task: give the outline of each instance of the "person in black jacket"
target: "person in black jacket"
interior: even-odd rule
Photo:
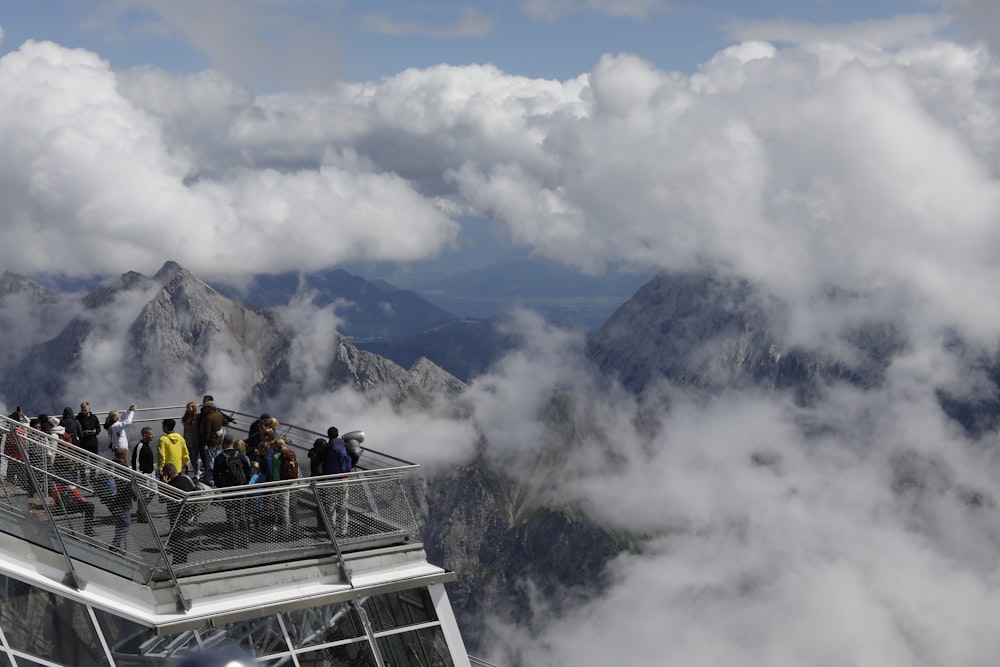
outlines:
[[[173,556],[173,563],[182,564],[187,562],[189,551],[189,524],[192,514],[190,505],[169,499],[168,515],[171,525],[175,525],[171,539],[166,548]],[[178,471],[174,463],[166,463],[162,471],[163,480],[178,490],[186,492],[192,492],[197,489],[191,479]],[[165,497],[161,497],[161,502],[168,502]]]
[[[81,431],[79,446],[89,452],[96,455],[99,449],[98,435],[101,430],[101,424],[99,418],[91,412],[89,402],[83,401],[80,406],[82,410],[76,416],[76,420],[79,424]],[[88,466],[88,478],[90,471]]]
[[[133,449],[131,457],[131,465],[132,469],[140,472],[154,481],[156,476],[154,465],[154,450],[151,442],[154,436],[153,429],[147,426],[142,428],[139,441]],[[144,523],[149,522],[143,509],[143,504],[139,503],[137,510],[137,521]],[[153,495],[151,492],[143,495],[147,505],[152,501]],[[150,483],[151,487],[156,485]]]
[[[60,420],[60,424],[64,429],[66,434],[70,434],[73,445],[80,446],[83,437],[82,430],[79,420],[75,418],[70,407],[64,407]]]

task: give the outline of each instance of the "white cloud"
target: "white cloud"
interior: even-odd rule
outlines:
[[[494,626],[496,643],[488,652],[495,661],[537,665],[662,664],[800,665],[853,663],[860,659],[883,665],[980,664],[1000,646],[989,623],[1000,602],[993,582],[1000,531],[993,520],[993,506],[1000,494],[994,444],[970,442],[941,411],[926,361],[902,357],[880,389],[831,388],[828,400],[809,409],[764,392],[731,392],[698,400],[669,388],[662,403],[652,393],[640,399],[623,395],[579,362],[573,337],[524,316],[515,327],[525,333],[526,345],[476,382],[469,395],[477,428],[486,435],[486,456],[528,487],[507,501],[579,509],[614,533],[644,536],[635,552],[621,555],[610,564],[608,588],[587,602],[573,601],[559,618],[546,613],[556,600],[543,598],[521,616],[532,619],[532,633]],[[554,390],[576,398],[562,400],[569,437],[546,409]],[[983,507],[968,499],[985,498]]]
[[[782,42],[792,44],[821,43],[833,43],[848,44],[855,47],[894,48],[911,43],[933,41],[941,30],[950,23],[950,17],[945,14],[914,14],[879,20],[870,20],[846,24],[825,24],[786,20],[754,21],[734,21],[727,26],[726,31],[732,41],[751,41],[758,40]]]
[[[212,67],[244,81],[262,82],[266,85],[280,80],[282,86],[305,88],[329,85],[336,80],[340,61],[339,44],[327,28],[337,24],[341,2],[317,3],[291,3],[266,0],[219,0],[209,3],[187,0],[165,3],[158,0],[101,0],[90,24],[106,32],[116,41],[129,38],[166,43],[179,39],[206,57]]]
[[[520,0],[520,10],[527,16],[536,20],[553,21],[569,14],[580,12],[590,12],[615,17],[622,17],[634,19],[643,19],[653,13],[666,10],[671,8],[676,4],[665,0]]]
[[[482,12],[470,7],[465,7],[453,25],[439,26],[420,21],[401,21],[384,12],[373,12],[362,14],[359,18],[362,26],[369,31],[389,35],[420,35],[437,38],[468,37],[486,37],[492,32],[494,25],[494,20]]]

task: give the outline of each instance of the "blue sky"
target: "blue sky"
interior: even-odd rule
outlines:
[[[664,69],[690,73],[711,56],[734,41],[734,32],[752,22],[789,21],[824,25],[886,20],[905,15],[941,13],[941,6],[929,0],[883,0],[879,2],[816,0],[661,2],[654,0],[627,2],[556,0],[463,3],[314,1],[278,2],[221,0],[214,2],[159,2],[155,0],[39,0],[31,2],[5,0],[0,7],[0,23],[5,33],[0,53],[19,47],[26,39],[51,40],[67,47],[80,47],[99,53],[118,69],[148,64],[177,73],[227,66],[258,91],[265,92],[320,84],[335,76],[357,81],[380,78],[410,67],[422,68],[441,63],[456,65],[492,63],[507,73],[544,78],[568,79],[589,71],[605,53],[633,53]],[[245,47],[254,51],[254,69],[232,64]]]

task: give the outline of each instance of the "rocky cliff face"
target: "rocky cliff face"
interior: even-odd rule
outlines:
[[[0,283],[0,307],[18,300],[31,305],[20,319],[31,324],[17,340],[23,341],[17,355],[9,355],[0,378],[0,390],[8,403],[39,411],[77,404],[82,396],[109,395],[115,400],[177,400],[177,396],[199,395],[221,381],[239,382],[249,395],[268,397],[287,395],[298,386],[291,357],[294,337],[311,323],[283,320],[270,311],[261,311],[220,294],[174,262],[167,262],[152,278],[131,272],[101,284],[87,295],[71,300],[9,274]],[[322,369],[322,387],[329,389],[347,384],[365,392],[377,392],[399,402],[422,392],[436,392],[447,386],[458,388],[462,383],[427,362],[415,366],[412,372],[374,354],[362,351],[333,331],[329,334],[336,340],[329,358],[312,358],[298,361]]]
[[[602,371],[618,378],[626,388],[637,394],[664,379],[674,384],[702,390],[751,386],[791,390],[802,402],[816,399],[818,388],[829,381],[846,381],[866,387],[878,384],[891,358],[906,345],[889,323],[874,321],[842,334],[843,345],[852,351],[850,364],[830,356],[822,349],[790,345],[783,341],[786,324],[783,306],[744,281],[721,278],[707,273],[696,272],[680,274],[660,273],[640,289],[633,298],[620,307],[587,344],[586,354]]]

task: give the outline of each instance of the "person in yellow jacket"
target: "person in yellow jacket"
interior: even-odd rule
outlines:
[[[187,472],[190,467],[190,454],[185,439],[175,431],[176,421],[169,418],[162,421],[163,434],[158,440],[158,455],[157,464],[161,472],[168,463],[172,463],[178,471]]]

